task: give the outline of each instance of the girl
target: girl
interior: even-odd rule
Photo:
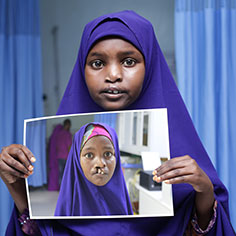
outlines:
[[[182,235],[189,233],[188,228],[196,234],[219,235],[234,235],[229,218],[227,191],[219,179],[215,170],[193,126],[192,122],[169,70],[156,39],[151,23],[142,17],[131,11],[125,11],[102,16],[89,23],[85,27],[77,60],[68,85],[58,111],[58,114],[89,112],[120,109],[168,108],[168,117],[171,160],[166,162],[154,172],[156,181],[163,181],[173,184],[174,217],[166,217],[138,219],[63,221],[36,221],[42,234],[48,235],[52,232],[56,235],[62,232],[70,234],[93,235]],[[32,155],[26,147],[11,145],[3,150],[1,157],[3,178],[12,194],[20,213],[28,206],[21,192],[21,202],[17,201],[15,188],[8,183],[13,180],[18,182],[14,184],[19,187],[21,178],[30,174],[30,159]],[[17,219],[18,215],[15,207],[8,229],[8,233],[12,233],[13,228],[18,233],[23,233]],[[16,151],[21,154],[19,159],[25,166],[21,165],[12,158]],[[12,170],[11,165],[27,175],[21,174]],[[5,167],[4,163],[9,163],[9,166]]]
[[[118,139],[115,130],[104,124],[93,123],[82,127],[80,129],[75,135],[70,153],[68,157],[67,163],[64,174],[55,213],[56,216],[88,216],[111,215],[125,215],[132,214],[132,209],[121,166]]]

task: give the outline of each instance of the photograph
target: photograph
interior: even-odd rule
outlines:
[[[32,219],[103,218],[173,216],[173,209],[172,190],[171,186],[164,183],[158,183],[153,180],[153,171],[170,158],[167,113],[167,109],[156,109],[116,112],[81,114],[75,114],[63,116],[45,117],[25,120],[24,137],[25,144],[38,158],[34,165],[34,173],[26,179],[26,189],[28,197],[29,212]]]

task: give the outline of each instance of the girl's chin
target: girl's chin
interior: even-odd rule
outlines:
[[[98,104],[98,105],[104,109],[106,111],[110,111],[121,110],[127,108],[129,105],[129,103],[113,102],[106,102],[108,103]]]
[[[97,186],[103,186],[109,181],[105,182],[100,182],[99,183],[97,182],[92,183]]]
[[[92,181],[93,184],[97,186],[102,186],[106,185],[109,181],[109,179],[105,178],[107,179],[101,178],[97,178],[97,179]]]

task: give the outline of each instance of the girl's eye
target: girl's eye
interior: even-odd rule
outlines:
[[[108,151],[104,153],[104,157],[106,158],[110,158],[113,154],[110,152]]]
[[[85,157],[89,159],[92,159],[93,157],[93,153],[88,153],[84,155],[86,156]]]
[[[101,69],[104,65],[104,63],[100,60],[96,60],[91,63],[92,68],[97,69]]]
[[[128,58],[123,61],[123,65],[127,67],[131,67],[135,65],[136,64],[136,60],[135,60],[131,58]]]

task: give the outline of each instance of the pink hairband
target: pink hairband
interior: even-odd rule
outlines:
[[[110,135],[106,129],[100,125],[90,124],[90,125],[86,127],[86,130],[84,135],[83,138],[81,146],[81,150],[83,148],[86,142],[90,139],[95,136],[104,136],[106,137],[113,143],[112,139]]]

